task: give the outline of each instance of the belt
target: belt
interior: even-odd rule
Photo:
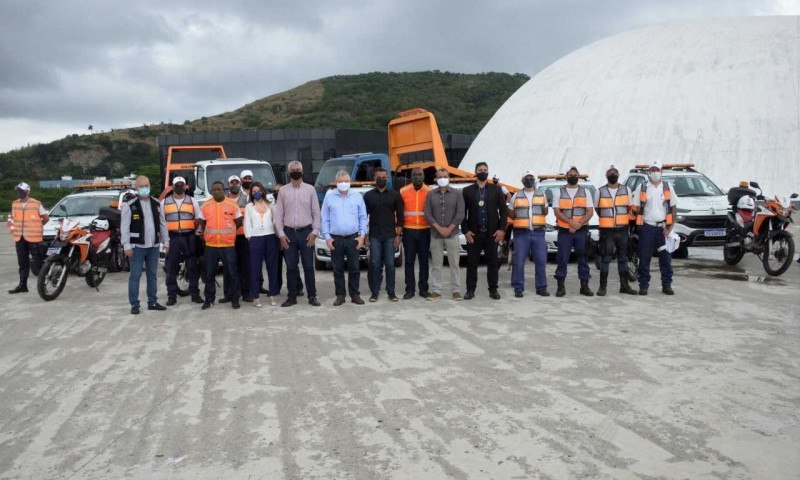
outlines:
[[[305,226],[294,228],[296,227],[292,227],[284,226],[284,230],[293,230],[295,231],[307,229],[312,227],[312,225],[310,224]]]
[[[666,226],[666,220],[658,222],[645,221],[645,224],[656,227],[662,227]]]
[[[478,229],[478,233],[485,233],[489,231],[488,227],[480,227],[479,225]]]
[[[177,237],[183,237],[190,236],[195,234],[194,230],[190,230],[192,231],[181,232],[177,232],[173,231],[169,232],[169,236],[170,238]]]
[[[343,235],[331,234],[331,237],[334,238],[350,239],[355,238],[359,235],[358,234],[357,232],[352,234],[347,235]]]
[[[529,228],[514,228],[514,231],[524,232],[537,231],[546,231],[546,227],[536,226],[537,227]]]

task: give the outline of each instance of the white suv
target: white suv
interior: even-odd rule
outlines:
[[[555,192],[566,185],[566,178],[564,174],[558,175],[540,175],[537,187],[540,190],[546,195],[549,207],[546,219],[547,226],[545,236],[548,252],[548,254],[555,254],[558,250],[557,238],[558,234],[557,221],[553,207],[553,200]],[[595,241],[599,241],[599,221],[596,212],[592,209],[594,213],[589,222],[589,233],[591,238]],[[596,186],[590,181],[586,175],[581,175],[579,181],[579,185],[585,188],[594,202]]]
[[[725,226],[729,207],[726,195],[713,181],[695,169],[693,164],[664,164],[662,170],[662,179],[669,185],[677,200],[677,216],[674,231],[680,237],[681,245],[675,256],[685,257],[688,253],[687,246],[722,246],[725,242]],[[638,165],[630,171],[625,183],[633,192],[638,191],[647,180],[648,165]]]

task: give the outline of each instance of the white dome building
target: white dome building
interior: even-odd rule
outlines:
[[[538,174],[565,172],[572,164],[602,185],[607,164],[617,164],[623,181],[632,165],[658,159],[665,163],[691,162],[724,190],[744,179],[758,181],[766,193],[786,194],[800,190],[800,16],[717,19],[645,28],[604,39],[573,52],[540,72],[508,99],[479,134],[459,167],[472,172],[477,161],[488,161],[492,174],[498,174],[503,181],[519,186],[522,174],[530,168]]]

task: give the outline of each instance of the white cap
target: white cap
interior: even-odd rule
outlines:
[[[235,175],[230,175],[228,179],[228,181],[229,185],[231,181],[235,180],[241,182],[241,178]]]
[[[611,170],[617,170],[615,171],[619,172],[619,170],[613,163],[609,165],[606,171],[607,172]]]
[[[497,174],[494,174],[492,178],[494,179],[498,179],[499,181],[499,178]]]
[[[536,176],[533,171],[529,170],[524,173],[522,178],[525,178],[527,176],[533,176],[535,178]]]
[[[187,183],[185,179],[183,177],[177,176],[179,177],[175,177],[172,181],[172,185],[174,185],[180,182],[184,183],[185,184]]]
[[[30,191],[31,189],[30,185],[24,182],[20,182],[16,187],[16,188],[21,189],[26,191]]]
[[[662,165],[660,161],[658,160],[653,160],[650,164],[648,168],[648,170],[652,168],[657,168],[658,170],[662,170]]]
[[[241,178],[243,178],[247,176],[253,177],[253,174],[251,170],[243,170],[240,175]]]

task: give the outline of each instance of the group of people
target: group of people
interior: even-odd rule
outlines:
[[[140,312],[139,285],[143,269],[147,277],[147,309],[166,310],[157,300],[157,270],[160,249],[165,251],[167,306],[176,305],[178,295],[177,274],[185,260],[191,300],[208,310],[216,301],[216,272],[220,260],[224,268],[222,302],[240,309],[240,299],[261,308],[260,294],[266,294],[270,304],[275,306],[282,284],[282,263],[286,263],[287,296],[281,307],[292,307],[305,292],[310,305],[319,307],[314,272],[315,239],[321,235],[330,251],[335,287],[334,307],[344,304],[348,295],[352,304],[364,304],[360,291],[360,249],[370,246],[369,302],[378,302],[383,281],[389,301],[397,302],[394,257],[401,244],[405,253],[405,299],[418,295],[433,302],[443,297],[444,255],[448,256],[450,297],[455,301],[475,298],[480,256],[486,259],[489,298],[500,300],[498,246],[506,240],[507,217],[512,218],[513,242],[513,270],[511,282],[516,298],[525,296],[525,265],[530,258],[535,264],[534,288],[537,295],[549,296],[546,271],[547,247],[545,240],[549,203],[544,192],[537,188],[535,175],[530,170],[521,177],[523,188],[513,195],[489,178],[489,165],[482,161],[475,166],[476,181],[461,190],[451,187],[448,169],[436,170],[434,186],[425,185],[423,169],[413,168],[409,184],[396,191],[388,188],[388,172],[381,168],[375,169],[375,188],[362,195],[352,190],[349,172],[337,172],[335,189],[327,193],[320,208],[315,188],[303,180],[303,165],[295,160],[287,166],[290,183],[277,189],[274,203],[249,169],[228,178],[228,186],[217,180],[210,187],[211,198],[201,204],[187,194],[187,181],[180,176],[172,179],[172,191],[160,202],[151,197],[149,178],[140,175],[135,181],[136,197],[121,204],[121,237],[125,254],[131,259],[128,295],[132,315]],[[594,296],[589,286],[590,271],[585,254],[589,221],[595,213],[599,216],[601,267],[598,295],[606,295],[610,261],[616,255],[621,294],[648,294],[651,256],[658,255],[663,294],[673,295],[671,257],[664,244],[674,225],[676,197],[661,179],[661,164],[656,161],[649,168],[649,181],[636,193],[619,184],[619,171],[611,164],[606,173],[607,182],[593,194],[579,183],[579,170],[573,166],[566,174],[566,184],[553,194],[552,205],[557,221],[556,297],[566,296],[565,280],[572,251],[577,258],[581,295]],[[22,182],[17,188],[19,199],[12,204],[21,283],[8,293],[27,292],[28,253],[36,250],[47,215],[40,203],[28,197],[30,187]],[[639,230],[638,293],[628,283],[627,251],[629,224],[635,218]],[[462,298],[459,233],[466,237],[467,263],[466,287]],[[202,266],[205,288],[201,297],[198,234],[203,236]],[[264,288],[264,265],[268,288]]]

